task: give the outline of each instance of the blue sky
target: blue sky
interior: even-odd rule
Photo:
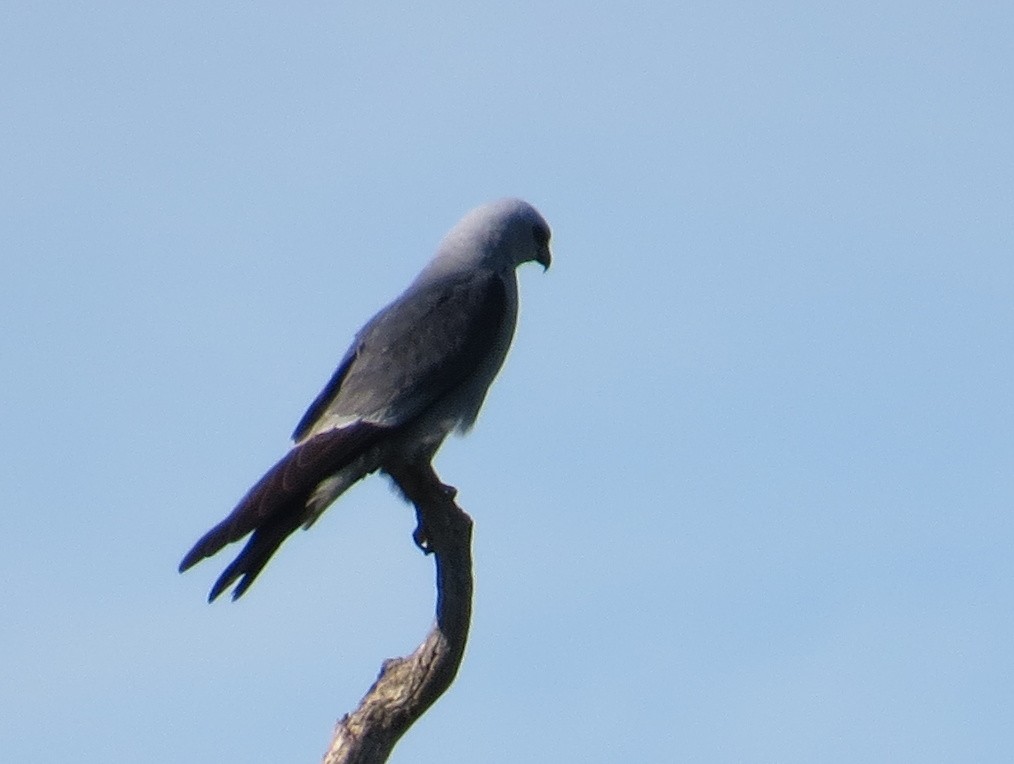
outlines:
[[[432,564],[412,547],[413,513],[377,478],[356,487],[312,529],[291,539],[240,603],[203,601],[226,557],[177,576],[178,559],[286,449],[286,437],[364,319],[404,288],[460,214],[487,199],[516,194],[536,203],[554,227],[554,268],[522,270],[522,316],[514,348],[471,437],[447,443],[436,464],[475,520],[476,597],[472,639],[456,685],[398,745],[393,761],[999,762],[1014,759],[1014,562],[1014,355],[1013,11],[1002,3],[730,3],[294,4],[181,2],[170,5],[6,3],[0,13],[0,273],[2,438],[0,748],[6,761],[49,762],[71,749],[77,762],[318,761],[336,718],[356,704],[385,658],[412,650],[432,619]]]

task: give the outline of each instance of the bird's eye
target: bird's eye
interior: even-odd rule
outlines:
[[[536,243],[540,248],[548,245],[550,238],[550,230],[545,224],[537,224],[533,226],[533,236]]]

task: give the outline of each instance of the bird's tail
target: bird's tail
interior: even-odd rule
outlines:
[[[307,506],[319,485],[340,470],[353,466],[360,466],[361,474],[351,475],[345,482],[350,485],[380,465],[368,456],[389,429],[361,421],[348,426],[324,432],[294,447],[260,479],[227,517],[203,536],[185,556],[179,566],[180,573],[215,554],[228,544],[241,539],[252,532],[252,536],[235,560],[227,567],[211,589],[209,601],[213,600],[240,578],[232,594],[234,600],[245,592],[283,541],[302,524],[313,520],[323,508],[315,508],[313,515]]]

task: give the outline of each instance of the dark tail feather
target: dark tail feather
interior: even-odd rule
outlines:
[[[273,555],[288,536],[298,528],[301,523],[272,523],[256,530],[235,560],[225,569],[210,591],[208,601],[212,602],[234,582],[239,578],[239,582],[232,593],[232,600],[236,600],[247,590]]]
[[[391,430],[361,422],[344,428],[328,431],[296,446],[267,472],[239,503],[229,516],[205,534],[184,557],[178,569],[182,572],[250,533],[254,534],[238,557],[225,570],[212,589],[209,600],[213,600],[238,578],[243,577],[233,594],[234,600],[245,591],[283,541],[304,522],[307,501],[320,482],[351,463]]]

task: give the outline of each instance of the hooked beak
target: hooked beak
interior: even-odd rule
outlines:
[[[547,246],[541,248],[536,258],[536,261],[543,266],[544,272],[550,267],[552,259],[550,250],[547,244]]]

